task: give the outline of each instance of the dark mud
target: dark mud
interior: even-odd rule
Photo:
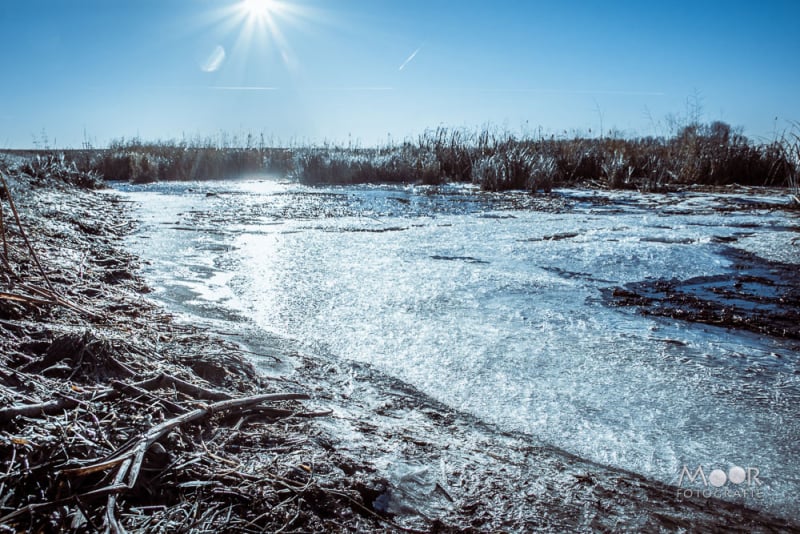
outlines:
[[[613,306],[635,306],[642,314],[708,324],[722,327],[748,330],[760,334],[796,340],[800,339],[800,268],[796,265],[767,260],[747,251],[729,246],[721,254],[733,262],[733,274],[693,278],[685,280],[649,280],[607,290],[605,296]],[[719,238],[720,243],[735,242],[735,238]]]
[[[2,198],[5,237],[0,304],[0,529],[12,531],[210,532],[451,531],[673,531],[677,530],[771,532],[797,530],[798,526],[736,504],[710,499],[681,499],[678,490],[633,474],[597,465],[536,442],[530,436],[506,433],[433,401],[407,385],[363,365],[321,355],[309,356],[259,331],[243,329],[235,344],[203,329],[180,323],[146,298],[147,289],[138,272],[137,260],[121,247],[123,237],[135,227],[128,206],[114,193],[76,188],[52,172],[36,177],[12,170],[9,190]],[[294,369],[268,376],[252,366],[253,353],[294,365]],[[21,231],[9,224],[9,198],[13,196],[35,253],[25,245]]]

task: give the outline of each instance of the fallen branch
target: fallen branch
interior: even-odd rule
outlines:
[[[105,519],[106,532],[112,532],[115,534],[121,534],[125,532],[124,528],[117,521],[115,512],[117,496],[117,492],[111,492],[108,496]],[[123,481],[126,471],[130,467],[131,459],[127,459],[120,468],[114,480],[114,485],[120,485]]]
[[[121,447],[104,460],[85,467],[66,470],[61,473],[67,476],[81,476],[120,465],[120,470],[124,470],[127,475],[127,488],[134,488],[145,454],[149,447],[173,429],[182,425],[202,418],[215,413],[220,413],[248,407],[267,401],[306,400],[310,398],[307,394],[287,393],[289,394],[265,394],[222,401],[193,410],[163,422],[153,427],[138,439]],[[133,460],[131,464],[124,462],[129,458]],[[124,475],[120,480],[126,479]]]
[[[0,292],[0,299],[5,300],[23,303],[37,304],[42,305],[49,305],[56,304],[56,302],[51,300],[47,300],[35,297],[14,293]]]
[[[64,410],[76,407],[80,403],[76,400],[71,398],[62,398],[37,404],[27,405],[18,405],[0,409],[0,422],[6,422],[12,420],[18,416],[32,417],[43,415],[51,415],[59,413]]]
[[[150,390],[167,387],[171,387],[180,392],[197,399],[214,400],[219,401],[232,399],[232,396],[226,393],[201,387],[190,383],[171,375],[161,373],[155,377],[132,385],[143,389]]]
[[[118,381],[111,381],[113,388],[108,388],[95,392],[94,400],[108,401],[117,397],[122,393],[140,395],[142,389],[150,391],[160,388],[172,386],[177,390],[196,399],[221,400],[208,408],[213,411],[224,411],[230,409],[225,407],[225,402],[243,401],[264,396],[249,397],[242,399],[231,399],[229,394],[196,386],[173,376],[162,373],[155,377],[131,384]],[[7,422],[18,416],[32,417],[57,414],[64,410],[76,407],[82,401],[69,397],[28,405],[16,405],[0,409],[0,422]],[[306,394],[269,394],[261,401],[296,400],[309,399]],[[180,413],[184,409],[168,400],[159,399],[164,405],[176,413]],[[246,401],[245,405],[252,404]],[[220,405],[222,408],[213,408]],[[287,398],[278,398],[282,396]]]
[[[310,395],[299,393],[279,393],[258,395],[242,398],[228,399],[198,408],[163,422],[153,427],[138,438],[130,440],[105,459],[95,462],[90,465],[61,471],[59,477],[82,477],[117,467],[112,484],[77,495],[71,496],[50,502],[27,506],[0,518],[0,522],[6,521],[27,513],[60,505],[78,498],[94,498],[104,495],[108,495],[104,520],[105,533],[123,534],[125,530],[116,518],[116,507],[118,494],[132,489],[136,485],[145,455],[150,447],[173,429],[213,414],[244,410],[268,401],[308,400]],[[15,406],[0,410],[0,421],[7,421],[18,415],[30,416],[55,413],[78,406],[82,402],[68,397],[42,403],[23,406]],[[120,390],[110,388],[102,391],[93,400],[118,396],[121,389],[125,392],[141,390],[128,384],[115,381],[114,385]],[[162,374],[152,379],[137,383],[141,385],[169,383],[174,379],[177,384],[188,384],[183,381],[167,375]],[[275,415],[297,415],[289,410],[273,409]],[[324,415],[322,412],[298,415],[314,416]]]

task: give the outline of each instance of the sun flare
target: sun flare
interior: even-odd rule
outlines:
[[[299,69],[299,63],[291,47],[289,37],[299,31],[309,31],[309,25],[319,17],[318,11],[304,4],[304,0],[226,0],[226,5],[209,12],[209,18],[219,34],[218,41],[225,43],[223,53],[216,50],[200,67],[206,72],[216,72],[224,62],[229,65],[227,72],[238,72],[240,77],[245,78],[245,73],[276,73],[275,69],[268,68],[274,60],[282,63],[287,71],[294,73]],[[259,87],[272,85],[261,80],[254,85]],[[237,87],[241,85],[240,81],[232,85]]]
[[[269,16],[279,10],[279,3],[275,0],[243,0],[241,4],[241,9],[250,17],[264,17]]]

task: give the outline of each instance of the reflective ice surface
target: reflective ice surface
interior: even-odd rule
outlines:
[[[743,499],[750,506],[798,517],[794,504],[800,485],[800,470],[795,461],[800,451],[800,369],[797,344],[709,326],[640,316],[635,309],[611,308],[601,299],[601,289],[653,278],[685,278],[728,273],[732,268],[717,237],[738,237],[734,245],[783,261],[799,261],[791,243],[797,224],[782,212],[713,210],[729,197],[697,195],[672,196],[561,191],[562,209],[551,212],[517,208],[529,202],[527,195],[487,195],[464,186],[439,189],[406,187],[311,188],[268,180],[122,187],[137,203],[143,225],[131,239],[133,249],[150,262],[144,271],[160,297],[179,312],[218,318],[244,316],[270,332],[301,341],[308,351],[368,362],[453,407],[580,456],[676,485],[681,466],[728,469],[732,466],[759,468],[762,497]]]

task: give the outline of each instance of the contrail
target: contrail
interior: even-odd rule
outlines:
[[[428,87],[426,91],[449,92],[508,93],[554,95],[562,94],[569,95],[600,95],[623,96],[652,96],[656,97],[667,96],[666,92],[656,91],[619,90],[546,89],[503,87],[451,86]],[[147,89],[169,90],[200,89],[223,91],[264,92],[293,90],[287,87],[273,86],[230,86],[212,85],[210,86],[146,86]],[[395,88],[391,86],[313,86],[293,88],[294,91],[336,92],[341,91],[370,92],[391,91]],[[418,48],[402,65],[401,69],[412,60],[419,50]]]
[[[276,91],[280,89],[278,87],[270,86],[211,86],[210,88],[215,90],[232,91]]]
[[[336,92],[338,91],[345,92],[351,91],[356,92],[369,92],[373,91],[377,92],[384,91],[392,91],[394,88],[390,86],[345,86],[341,87],[316,87],[308,88],[309,91]]]
[[[667,93],[659,91],[614,90],[571,90],[545,89],[505,87],[487,87],[466,86],[462,87],[433,87],[426,89],[429,91],[436,91],[451,92],[455,91],[468,92],[503,93],[523,93],[549,95],[557,95],[561,94],[570,95],[601,95],[624,96],[666,96]]]
[[[599,90],[595,91],[591,90],[574,90],[570,91],[564,91],[569,94],[591,94],[606,95],[629,96],[665,96],[665,92],[653,91],[645,91],[623,90]]]
[[[518,88],[484,88],[475,87],[471,88],[457,88],[462,91],[491,92],[520,93],[543,94],[549,94],[556,95],[560,94],[571,95],[599,95],[622,96],[666,96],[666,93],[658,91],[613,90],[569,90]],[[453,90],[449,88],[447,90]]]
[[[401,71],[412,61],[421,49],[421,47],[419,47],[402,63],[398,70]]]

